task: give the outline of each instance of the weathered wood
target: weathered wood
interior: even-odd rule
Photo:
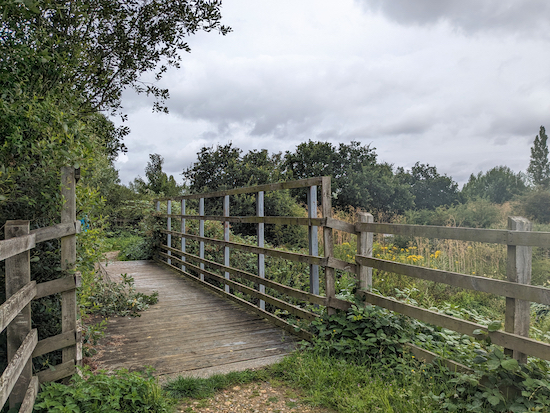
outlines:
[[[529,285],[531,282],[531,273],[532,247],[507,245],[507,279],[518,288],[521,285]],[[506,301],[505,324],[505,331],[523,336],[528,337],[529,333],[530,315],[530,300],[520,300],[507,296]],[[530,222],[526,219],[521,217],[508,217],[508,229],[512,231],[530,231],[532,226]],[[520,362],[527,363],[527,354],[509,349],[505,349],[505,353],[512,356]]]
[[[348,233],[353,234],[355,234],[355,225],[347,222],[336,219],[331,217],[326,217],[328,218],[322,218],[322,220],[326,220],[326,221],[323,226],[326,226],[330,228]]]
[[[22,342],[21,345],[10,360],[0,379],[0,406],[4,406],[6,401],[10,396],[10,407],[14,407],[16,403],[21,403],[25,396],[26,391],[31,381],[31,377],[26,381],[26,385],[23,390],[21,398],[16,401],[12,406],[11,402],[15,385],[20,383],[20,377],[24,370],[31,360],[31,354],[38,340],[37,330],[33,328],[26,336]]]
[[[213,221],[237,223],[260,224],[258,223],[281,225],[324,226],[328,220],[322,218],[285,217],[273,216],[264,217],[252,216],[230,216],[226,217],[222,216],[211,216],[205,215],[203,218],[201,215],[161,214],[159,213],[154,215],[163,218],[180,218],[198,220],[203,219],[207,221]],[[339,226],[348,229],[350,225],[352,230],[355,229],[353,225],[335,219],[332,220],[333,225]],[[338,225],[337,222],[347,225]]]
[[[503,331],[487,332],[487,328],[482,325],[425,309],[384,297],[365,291],[360,290],[357,294],[365,297],[368,303],[376,305],[417,319],[426,323],[436,325],[474,337],[478,337],[473,332],[478,329],[486,332],[493,343],[500,346],[523,352],[532,356],[547,360],[550,360],[550,345],[542,342]]]
[[[259,191],[256,195],[256,209],[257,217],[261,219],[264,217],[264,191]],[[265,226],[264,222],[258,222],[256,227],[257,231],[257,246],[261,248],[265,247],[264,240],[265,242],[264,236]],[[258,277],[265,278],[265,254],[257,254]],[[260,283],[258,286],[259,293],[265,293],[265,284]],[[260,309],[265,310],[265,301],[260,299],[259,304]]]
[[[332,200],[331,177],[323,177],[322,180],[321,201],[322,213],[323,218],[331,218],[332,211],[331,198]],[[334,256],[333,229],[325,226],[323,229],[323,235],[324,257],[327,262]],[[331,299],[335,297],[335,272],[333,268],[325,266],[325,293],[329,304]],[[328,307],[327,311],[329,315],[334,313],[334,309]]]
[[[0,331],[3,331],[16,317],[32,300],[36,293],[36,281],[31,281],[25,286],[5,301],[0,307]]]
[[[355,227],[356,232],[368,232],[409,236],[444,239],[449,239],[476,242],[492,243],[508,245],[538,246],[548,248],[550,245],[550,232],[542,232],[514,231],[491,229],[449,227],[422,225],[388,224],[383,223],[357,223]]]
[[[357,266],[355,263],[351,263],[332,257],[326,259],[325,267],[330,267],[330,268],[348,272],[348,273],[355,274],[357,273]]]
[[[318,227],[311,224],[308,228],[308,240],[309,256],[318,256]],[[307,197],[308,207],[308,218],[312,219],[317,218],[317,186],[311,186],[308,191]],[[310,292],[317,295],[319,294],[319,265],[315,264],[310,264],[309,268],[310,274]]]
[[[357,255],[361,256],[372,257],[373,245],[373,232],[361,232],[357,237]],[[361,265],[357,266],[357,277],[359,281],[359,285],[362,290],[372,291],[372,267]],[[372,214],[364,212],[359,212],[357,215],[358,222],[363,223],[370,223],[374,222],[374,218]]]
[[[206,242],[216,245],[224,246],[226,245],[233,248],[248,252],[255,253],[255,254],[262,253],[269,256],[286,259],[299,262],[310,263],[316,264],[322,266],[326,266],[327,259],[325,258],[315,257],[303,254],[293,253],[267,248],[263,248],[232,242],[228,242],[215,239],[188,234],[184,234],[175,231],[171,231],[172,235],[184,236],[188,239]],[[167,233],[166,229],[160,232]]]
[[[6,298],[17,297],[19,292],[31,283],[30,260],[30,251],[28,250],[13,256],[5,260],[5,284]],[[19,349],[31,330],[31,309],[27,295],[24,299],[26,305],[22,306],[11,322],[7,327],[7,351],[8,361],[14,360]],[[18,379],[16,381],[9,397],[10,403],[10,408],[12,408],[23,400],[26,390],[30,382],[32,375],[32,369],[31,360],[18,360],[24,364],[21,368]],[[5,224],[5,238],[8,239],[29,235],[29,221],[7,221]],[[33,285],[34,293],[36,291]]]
[[[243,285],[233,280],[230,280],[221,275],[212,272],[207,270],[204,270],[205,277],[226,283],[226,285],[230,286],[234,289],[257,298],[260,298],[267,302],[296,316],[303,319],[312,320],[318,317],[318,315],[314,314],[295,305],[289,304],[284,301],[258,291],[252,288]],[[188,267],[199,271],[201,268],[188,262]],[[166,253],[160,253],[161,256],[167,257]],[[192,277],[192,274],[186,273],[185,275]],[[231,294],[226,291],[224,290],[225,294]]]
[[[50,368],[39,372],[35,375],[38,377],[40,383],[50,382],[59,380],[63,378],[72,376],[77,372],[75,360],[70,360],[55,366],[50,366]]]
[[[72,345],[75,345],[77,341],[76,338],[76,331],[70,331],[38,341],[37,345],[32,354],[32,357],[37,357],[48,353],[53,351],[62,349]]]
[[[403,264],[376,258],[356,256],[356,261],[362,265],[369,266],[384,271],[406,275],[412,277],[445,284],[476,291],[484,292],[506,297],[510,297],[550,305],[550,288],[518,284],[513,282],[451,272],[442,270],[438,270],[406,264]]]
[[[38,299],[50,295],[75,290],[78,285],[77,282],[77,278],[80,278],[75,275],[65,277],[51,281],[40,283],[36,285],[36,294],[34,299]]]
[[[184,274],[189,278],[214,291],[233,301],[234,301],[246,307],[250,310],[258,314],[272,322],[274,324],[289,332],[294,335],[306,340],[311,340],[313,336],[312,334],[295,326],[288,323],[282,319],[264,310],[259,309],[258,307],[249,302],[231,294],[225,294],[224,290],[217,287],[205,281],[196,278],[190,275]],[[168,267],[166,262],[159,260],[156,261]],[[181,273],[180,269],[173,266],[168,266],[170,267]]]
[[[61,191],[64,202],[61,212],[61,223],[74,223],[76,219],[75,171],[73,167],[63,167],[61,171]],[[76,331],[77,327],[77,310],[76,293],[73,289],[62,293],[61,297],[62,301],[62,332]],[[72,234],[61,238],[61,268],[64,272],[65,276],[71,276],[76,266],[76,235]],[[78,359],[76,352],[76,345],[62,349],[62,359],[64,363]]]
[[[316,295],[275,282],[235,268],[225,266],[215,262],[200,258],[186,252],[185,255],[188,259],[197,261],[211,267],[230,272],[234,276],[244,278],[259,284],[263,284],[266,286],[291,297],[312,303],[325,306],[326,304],[326,298],[320,295]],[[181,251],[173,250],[174,253],[181,253]],[[163,248],[167,248],[167,246],[160,246]]]
[[[35,229],[30,231],[30,235],[35,235],[36,239],[36,243],[38,243],[46,241],[80,233],[80,221],[74,221],[76,222],[63,223],[43,228]]]
[[[186,200],[182,198],[181,203],[181,212],[183,216],[186,213]],[[183,217],[181,219],[181,231],[182,233],[186,233],[186,219]],[[181,244],[181,251],[185,252],[186,250],[186,239],[183,237],[180,238]],[[182,270],[185,271],[185,266],[182,262]],[[185,257],[181,256],[182,261],[185,262]]]
[[[37,376],[33,376],[29,385],[26,391],[25,396],[19,410],[19,413],[30,413],[33,411],[34,405],[37,395],[39,391],[40,384]]]
[[[165,200],[172,199],[170,200],[193,199],[208,198],[223,197],[227,195],[234,195],[250,193],[256,193],[264,190],[264,192],[288,189],[303,188],[321,184],[321,177],[316,177],[314,178],[309,178],[301,180],[292,181],[261,185],[249,187],[239,188],[202,194],[194,194],[175,197],[168,197],[158,199],[160,200]]]
[[[35,247],[36,242],[34,234],[29,235],[19,236],[15,238],[2,240],[0,242],[0,261],[4,260],[22,253],[26,252]]]
[[[473,374],[474,370],[468,367],[457,362],[453,361],[449,359],[443,358],[437,354],[422,348],[410,343],[405,343],[404,346],[410,349],[414,356],[420,361],[426,363],[432,363],[437,360],[438,360],[447,367],[450,371],[454,372],[458,372],[468,374]]]

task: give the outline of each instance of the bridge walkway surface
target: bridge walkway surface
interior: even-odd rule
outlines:
[[[155,375],[165,379],[176,375],[206,377],[215,374],[261,367],[274,363],[293,350],[299,339],[268,322],[256,314],[248,311],[237,304],[214,293],[190,279],[185,278],[174,271],[150,261],[113,261],[104,267],[112,281],[120,278],[120,274],[126,274],[134,278],[137,291],[149,294],[157,290],[159,294],[159,302],[141,313],[141,317],[113,317],[108,320],[106,334],[99,347],[99,351],[91,361],[101,369],[112,370],[124,368],[131,370],[143,370],[143,366],[152,366],[155,370]]]

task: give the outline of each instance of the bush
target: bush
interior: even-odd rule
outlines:
[[[50,382],[42,386],[42,390],[39,394],[33,412],[78,412],[95,413],[120,412],[137,413],[141,412],[160,413],[172,411],[169,401],[165,398],[157,381],[152,375],[150,370],[144,373],[136,372],[131,373],[126,370],[120,370],[109,376],[104,371],[94,375],[87,369],[82,369],[82,377],[77,374],[72,377],[70,385]]]

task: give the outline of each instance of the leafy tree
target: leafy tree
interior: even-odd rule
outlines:
[[[158,154],[150,154],[149,156],[150,160],[145,169],[145,174],[148,182],[143,181],[140,177],[137,177],[131,185],[131,188],[138,193],[145,194],[149,191],[157,195],[170,196],[177,196],[182,194],[183,190],[183,186],[178,185],[172,175],[168,176],[162,169],[164,161],[163,157]]]
[[[522,198],[520,204],[520,208],[525,216],[540,223],[545,224],[550,223],[550,192],[546,190],[538,189],[529,193]]]
[[[548,157],[549,151],[547,141],[547,137],[544,126],[541,126],[539,134],[535,138],[533,146],[531,148],[531,157],[529,166],[527,170],[529,176],[534,184],[538,187],[545,189],[550,189],[550,163]]]
[[[428,164],[421,164],[417,162],[410,171],[406,171],[402,168],[398,168],[397,176],[400,182],[410,187],[410,193],[414,196],[415,209],[429,209],[433,210],[439,206],[450,206],[461,202],[461,197],[458,188],[458,184],[449,177],[438,173],[436,167]]]
[[[412,205],[412,198],[404,186],[395,179],[391,165],[377,163],[377,155],[370,146],[363,146],[358,142],[353,141],[348,144],[341,143],[337,148],[328,142],[316,142],[311,141],[298,145],[295,152],[287,151],[284,158],[283,170],[288,178],[297,179],[328,175],[332,177],[332,190],[335,206],[344,209],[349,206],[360,207],[368,210],[395,213],[400,213]],[[300,201],[305,202],[305,195],[301,193]]]
[[[198,159],[194,164],[183,171],[183,175],[188,185],[190,193],[202,193],[234,188],[251,186],[279,182],[282,178],[281,168],[282,158],[280,153],[269,155],[267,150],[257,151],[253,150],[242,156],[241,150],[229,143],[215,147],[203,147],[197,154]],[[264,204],[266,216],[300,216],[305,214],[304,210],[299,207],[288,191],[272,191],[265,194]],[[265,240],[276,245],[289,244],[295,246],[303,246],[307,244],[305,229],[297,226],[291,226],[282,231],[282,225],[265,225]],[[250,194],[244,194],[236,196],[231,196],[230,213],[234,216],[250,216],[256,214],[255,203],[255,196]],[[223,214],[222,203],[218,198],[207,198],[205,204],[207,214],[219,215]],[[246,235],[254,235],[256,230],[254,225],[246,224],[233,224],[232,228],[234,232]]]
[[[510,200],[515,196],[521,195],[525,193],[527,189],[523,173],[516,174],[509,168],[505,166],[498,166],[493,168],[485,173],[480,172],[476,175],[472,174],[462,190],[462,194],[468,199],[484,198],[493,203],[501,204]]]

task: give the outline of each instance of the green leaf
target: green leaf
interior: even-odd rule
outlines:
[[[500,400],[500,398],[498,396],[492,395],[488,397],[487,398],[487,399],[492,406],[495,406],[499,404]]]
[[[487,364],[489,370],[494,370],[501,366],[500,360],[496,359],[490,359]]]
[[[513,359],[505,359],[507,360],[502,360],[501,363],[500,363],[503,368],[509,371],[514,371],[518,369],[519,365],[517,360]]]
[[[494,321],[490,323],[487,328],[488,328],[488,331],[491,332],[497,331],[502,327],[502,323],[499,321]]]
[[[480,364],[486,362],[487,360],[488,359],[480,355],[478,355],[471,361],[476,364]]]

